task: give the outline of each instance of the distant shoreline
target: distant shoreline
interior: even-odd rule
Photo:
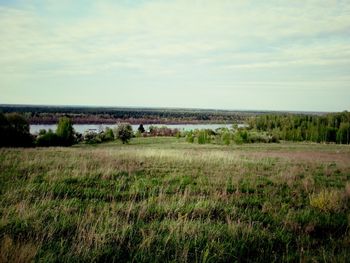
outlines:
[[[240,124],[247,122],[248,118],[266,114],[291,114],[314,115],[322,115],[326,113],[316,112],[260,111],[242,111],[224,110],[202,109],[161,108],[148,108],[142,107],[138,108],[124,107],[98,107],[76,106],[63,106],[19,105],[8,105],[0,104],[0,112],[7,113],[15,112],[23,114],[30,124],[54,124],[58,122],[59,118],[66,116],[70,118],[76,124],[113,124],[123,122],[127,122],[131,124],[162,124],[166,125],[177,124]]]
[[[132,120],[128,119],[124,119],[108,120],[109,121],[103,120],[97,121],[95,120],[90,122],[78,121],[74,120],[74,117],[73,120],[72,120],[74,124],[85,125],[106,125],[122,123],[128,123],[136,125],[137,124],[150,125],[154,124],[171,125],[186,125],[207,124],[240,124],[244,124],[244,122],[234,122],[214,120],[208,122],[207,120],[206,122],[200,121],[190,121],[182,122],[170,121],[156,120],[149,120],[147,121],[134,119]],[[44,125],[57,124],[57,120],[43,121],[37,120],[39,121],[29,121],[30,125]]]

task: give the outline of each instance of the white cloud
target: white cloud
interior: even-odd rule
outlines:
[[[199,79],[213,84],[222,79],[222,85],[229,87],[233,81],[244,83],[278,83],[282,79],[292,79],[316,86],[315,78],[325,81],[331,80],[343,87],[350,68],[350,6],[347,1],[270,1],[256,1],[252,2],[223,0],[219,1],[187,1],[183,0],[165,1],[154,0],[140,3],[119,1],[81,1],[37,1],[31,2],[23,1],[20,5],[0,7],[0,33],[1,37],[0,50],[0,82],[10,83],[11,78],[29,77],[39,80],[43,77],[68,76],[93,76],[98,79],[101,74],[113,74],[118,73],[133,76],[137,75],[140,79],[147,77],[164,83],[179,79],[200,85]],[[275,70],[283,73],[280,79],[275,78]]]
[[[277,4],[245,4],[228,1],[202,1],[198,2],[178,1],[167,2],[163,1],[148,2],[140,7],[128,7],[106,2],[98,1],[94,7],[95,13],[80,16],[75,20],[64,21],[58,18],[51,20],[31,8],[24,10],[3,7],[0,11],[0,16],[2,43],[0,47],[2,67],[6,73],[34,73],[47,64],[57,64],[51,70],[48,66],[45,73],[88,73],[93,74],[105,69],[117,68],[136,69],[147,72],[152,68],[156,71],[177,59],[182,59],[186,65],[197,65],[201,62],[228,63],[227,59],[232,59],[230,67],[252,68],[284,66],[307,63],[324,65],[338,63],[343,64],[349,57],[349,38],[344,35],[350,24],[349,7],[338,4],[321,5],[314,3],[306,4],[300,3],[282,7]],[[294,42],[307,41],[323,34],[345,37],[335,44],[322,40],[320,50],[315,50],[312,44],[292,46]],[[67,2],[57,7],[56,1],[48,2],[46,10],[60,10],[67,6]],[[259,50],[272,48],[264,53]],[[241,52],[247,48],[251,50]]]

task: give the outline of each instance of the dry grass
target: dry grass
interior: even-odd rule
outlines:
[[[322,190],[321,192],[310,195],[310,205],[313,207],[325,212],[338,212],[342,209],[344,208],[345,204],[344,195],[342,191],[338,190]]]

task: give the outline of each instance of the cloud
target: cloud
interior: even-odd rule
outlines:
[[[196,83],[197,87],[205,83],[220,83],[224,86],[228,83],[270,83],[293,79],[314,85],[316,79],[327,81],[331,79],[336,83],[344,83],[350,69],[350,8],[348,1],[292,1],[288,2],[272,1],[187,1],[183,0],[165,1],[155,0],[153,1],[30,1],[19,1],[18,4],[0,5],[0,34],[2,40],[0,46],[0,81],[6,78],[6,84],[13,78],[32,78],[72,76],[80,77],[93,76],[98,79],[102,74],[124,76],[134,79],[136,75],[141,84],[146,79],[162,82],[164,87],[168,81]]]
[[[208,1],[188,3],[187,1],[152,1],[139,7],[128,7],[124,5],[98,1],[93,8],[95,13],[79,17],[75,20],[67,20],[58,18],[52,20],[42,15],[33,7],[26,10],[5,7],[1,8],[0,22],[3,26],[0,32],[4,43],[0,48],[2,66],[7,73],[24,73],[27,69],[29,73],[41,68],[35,66],[46,63],[61,65],[61,72],[66,67],[68,73],[96,73],[105,69],[122,67],[149,71],[150,64],[157,70],[173,59],[182,58],[185,64],[193,64],[205,60],[220,63],[220,59],[228,53],[238,54],[233,61],[240,60],[238,64],[234,63],[230,67],[253,68],[300,64],[304,61],[294,57],[310,57],[308,63],[332,63],[349,58],[348,38],[346,34],[350,24],[350,18],[347,14],[348,8],[340,9],[341,5],[337,6],[308,5],[282,6],[274,4],[259,6],[224,1],[220,2]],[[328,55],[328,60],[319,52],[314,56],[310,56],[310,52],[314,54],[312,43],[300,44],[296,47],[289,47],[290,43],[308,41],[323,34],[328,35],[332,34],[341,38],[337,45],[320,40]],[[67,1],[58,5],[56,1],[46,3],[46,10],[67,10]],[[342,45],[341,50],[346,56],[333,46]],[[265,54],[261,54],[260,49],[266,49]],[[256,61],[260,56],[265,62]],[[321,13],[324,19],[317,19]],[[249,48],[248,52],[244,52],[244,48]],[[342,59],[336,58],[341,53]],[[54,67],[52,73],[58,72]],[[252,62],[251,57],[256,58]]]

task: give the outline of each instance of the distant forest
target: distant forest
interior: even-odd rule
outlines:
[[[283,114],[285,115],[269,114],[252,118],[248,121],[250,128],[271,133],[272,134],[282,140],[297,141],[327,142],[331,142],[343,144],[350,144],[350,113],[346,111],[339,113],[331,113],[320,116],[310,115],[297,115]]]
[[[17,112],[24,115],[30,124],[55,124],[61,117],[65,116],[71,118],[74,124],[87,124],[91,123],[95,124],[123,122],[128,122],[132,124],[156,124],[173,124],[218,123],[244,123],[250,117],[260,115],[268,112],[239,111],[219,110],[188,109],[150,108],[126,108],[104,107],[89,107],[57,106],[0,105],[0,112],[7,113]]]

